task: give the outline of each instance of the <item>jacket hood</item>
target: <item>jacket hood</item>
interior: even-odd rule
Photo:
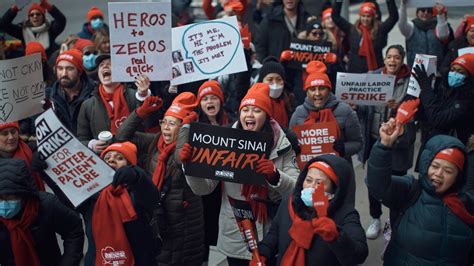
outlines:
[[[339,180],[339,184],[336,188],[333,199],[329,203],[328,212],[328,216],[332,216],[337,209],[344,204],[347,193],[349,189],[349,178],[351,178],[351,165],[343,158],[329,154],[325,154],[312,159],[308,162],[300,173],[299,175],[292,194],[292,205],[297,214],[304,219],[310,219],[316,215],[313,209],[308,209],[301,199],[301,194],[302,186],[307,174],[309,165],[316,161],[322,161],[331,166]]]
[[[15,195],[34,196],[38,197],[38,191],[34,183],[33,179],[29,170],[24,161],[19,159],[0,159],[0,172],[2,173],[0,176],[0,195]]]
[[[428,169],[436,154],[442,150],[449,148],[458,148],[462,150],[465,154],[465,158],[467,158],[466,149],[462,142],[456,138],[446,135],[438,135],[433,137],[427,142],[423,151],[420,157],[419,164],[419,180],[422,188],[426,191],[432,195],[436,195],[435,189],[431,183],[428,179]],[[464,176],[464,171],[460,171],[453,186],[448,191],[456,191],[460,189],[465,180]]]
[[[312,101],[307,97],[306,96],[303,105],[304,107],[310,111],[318,111],[322,109],[329,108],[334,108],[338,105],[339,101],[333,93],[331,92],[328,97],[328,99],[324,106],[320,108],[315,107]]]

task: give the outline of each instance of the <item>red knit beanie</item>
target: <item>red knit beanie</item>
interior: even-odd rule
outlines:
[[[375,18],[376,14],[376,7],[374,3],[370,2],[364,2],[361,6],[359,11],[359,15],[362,16],[364,14],[368,14]]]
[[[472,29],[474,29],[474,16],[470,16],[466,19],[464,32],[466,33]]]
[[[434,159],[442,159],[452,163],[453,164],[461,171],[463,169],[465,158],[463,151],[462,151],[458,148],[449,148],[441,151],[437,153]]]
[[[104,18],[104,14],[103,13],[100,9],[94,6],[90,8],[87,14],[87,22],[90,23],[92,19],[93,18],[99,16],[103,18]]]
[[[322,19],[323,21],[329,17],[333,16],[332,15],[332,8],[329,8],[325,9],[322,13]]]
[[[210,80],[205,82],[200,86],[200,87],[198,91],[197,103],[200,103],[201,99],[205,96],[211,94],[216,95],[220,100],[222,104],[224,101],[224,96],[219,83],[215,80]]]
[[[328,176],[331,181],[337,185],[339,184],[339,181],[337,176],[331,166],[326,163],[322,161],[315,161],[317,162],[313,162],[308,168],[308,170],[312,168],[314,168],[320,170]]]
[[[47,56],[45,50],[43,46],[40,42],[33,41],[26,43],[25,51],[25,55],[29,55],[37,53],[40,53],[42,61],[44,62],[47,60]]]
[[[306,79],[304,87],[304,91],[306,91],[311,87],[318,86],[322,86],[327,87],[332,90],[332,85],[330,80],[326,72],[327,69],[324,63],[320,61],[312,61],[308,63],[306,70],[309,75]]]
[[[133,165],[137,165],[137,150],[136,145],[131,142],[127,141],[128,142],[118,143],[114,143],[108,146],[100,155],[101,158],[105,158],[103,157],[110,151],[116,151],[121,153],[126,159],[129,163]]]
[[[73,46],[73,48],[78,50],[82,52],[84,48],[90,46],[94,46],[95,48],[95,44],[90,40],[86,39],[79,38],[81,39],[77,39]]]
[[[30,8],[28,12],[29,15],[33,10],[37,10],[38,11],[42,14],[43,14],[44,17],[45,13],[45,10],[41,5],[37,3],[33,3]]]
[[[73,64],[81,73],[84,71],[83,64],[83,58],[82,51],[73,48],[62,53],[57,57],[56,62],[56,66],[60,61],[64,60],[69,62]]]
[[[174,99],[171,105],[168,109],[164,115],[166,116],[168,115],[182,120],[190,113],[196,108],[196,98],[194,94],[190,92],[182,92]]]
[[[456,58],[451,64],[452,65],[457,64],[461,66],[467,70],[472,77],[474,74],[474,54],[466,53]]]
[[[270,89],[268,84],[264,83],[255,83],[248,91],[244,98],[242,100],[240,106],[239,111],[245,106],[252,105],[250,106],[255,106],[263,110],[267,115],[267,116],[271,117],[273,110],[272,105],[272,101],[269,95]]]
[[[7,128],[14,127],[19,131],[20,131],[19,123],[17,122],[9,122],[5,123],[0,123],[0,130],[2,130]]]

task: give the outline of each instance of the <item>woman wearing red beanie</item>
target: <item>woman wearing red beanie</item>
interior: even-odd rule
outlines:
[[[426,123],[423,124],[427,132],[426,136],[422,136],[422,142],[437,134],[455,134],[463,143],[467,143],[469,136],[474,133],[474,117],[474,54],[467,53],[456,58],[451,64],[449,73],[443,73],[437,89],[432,89],[432,83],[433,75],[427,76],[424,66],[416,66],[414,69],[421,91],[419,97],[421,101],[420,108],[426,118]]]
[[[19,10],[18,6],[15,4],[9,9],[7,11],[1,19],[0,25],[4,25],[1,29],[10,35],[22,41],[23,46],[32,41],[40,42],[46,51],[48,57],[59,48],[55,41],[55,40],[63,31],[66,25],[66,18],[62,13],[55,5],[51,5],[47,0],[41,0],[39,4],[34,2],[30,7],[27,13],[28,15],[28,19],[22,23],[15,25],[12,23],[16,16]],[[46,17],[46,11],[48,11],[54,19],[53,21],[49,21]]]
[[[451,63],[457,58],[459,54],[459,50],[465,48],[472,49],[474,46],[474,13],[469,15],[465,15],[465,18],[459,27],[460,36],[456,38],[456,33],[455,35],[456,39],[455,39],[449,43],[448,50],[440,68],[440,72],[443,73],[449,71]],[[455,31],[458,32],[458,30]]]
[[[388,34],[395,25],[398,19],[398,13],[395,0],[386,0],[389,16],[382,24],[376,14],[376,7],[374,3],[368,2],[362,3],[359,12],[359,18],[353,25],[340,15],[342,6],[342,0],[336,0],[332,14],[332,18],[337,27],[345,33],[349,41],[350,48],[348,66],[348,72],[353,73],[365,73],[371,70],[375,70],[383,66],[383,60],[382,49],[386,46]]]
[[[133,141],[137,146],[139,164],[143,165],[146,170],[152,174],[152,182],[160,192],[159,201],[164,210],[165,232],[161,235],[163,242],[161,253],[157,259],[159,264],[178,265],[201,265],[203,260],[204,244],[204,226],[202,202],[200,197],[195,195],[187,184],[180,164],[176,161],[174,156],[179,129],[185,124],[197,120],[197,114],[193,111],[196,107],[196,96],[189,92],[183,92],[176,97],[164,115],[163,119],[159,121],[161,132],[156,134],[137,132],[137,128],[143,123],[143,119],[161,107],[163,101],[157,96],[149,96],[141,106],[131,113],[118,130],[115,138],[119,141]]]
[[[217,247],[220,252],[227,256],[227,260],[230,266],[235,265],[248,265],[251,256],[243,240],[237,225],[228,197],[249,202],[256,219],[256,228],[260,240],[268,230],[272,216],[267,206],[273,206],[281,199],[284,194],[288,193],[293,189],[296,178],[299,172],[295,164],[295,154],[284,132],[277,122],[271,117],[272,111],[272,102],[269,95],[270,89],[269,85],[264,83],[254,83],[240,103],[240,116],[238,121],[234,123],[232,127],[250,131],[265,132],[272,134],[273,146],[269,158],[257,162],[256,172],[265,175],[267,182],[265,186],[261,186],[228,182],[223,182],[222,189],[223,196],[220,214]],[[186,176],[187,182],[196,195],[206,195],[212,192],[219,183],[215,180]],[[179,159],[183,162],[188,161],[191,157],[193,147],[188,143],[184,143],[179,154]],[[187,140],[189,130],[186,126],[180,132],[178,148]]]
[[[229,123],[227,114],[224,110],[223,106],[224,102],[224,95],[222,91],[221,87],[218,81],[210,80],[203,83],[200,87],[197,94],[197,99],[199,115],[199,122],[208,123],[214,125],[226,125]]]
[[[267,260],[278,255],[277,265],[287,266],[294,265],[348,265],[363,264],[368,254],[368,248],[358,212],[353,207],[346,203],[347,192],[351,177],[351,166],[347,161],[334,155],[323,155],[309,161],[299,176],[292,194],[283,200],[273,221],[269,232],[258,245],[260,254],[260,260]]]
[[[392,176],[391,161],[393,143],[397,142],[400,132],[400,127],[392,118],[380,128],[380,140],[374,145],[368,162],[367,181],[369,193],[390,209],[390,219],[392,230],[390,241],[384,254],[384,265],[471,265],[470,256],[474,240],[474,232],[473,197],[471,193],[464,193],[465,180],[464,167],[466,154],[464,145],[456,138],[444,135],[438,135],[430,139],[422,150],[419,164],[419,176],[416,180],[412,175],[398,176]]]

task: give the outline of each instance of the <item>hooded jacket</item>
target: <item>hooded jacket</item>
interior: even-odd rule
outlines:
[[[81,106],[83,102],[91,96],[92,91],[96,88],[97,84],[93,81],[89,79],[85,73],[82,73],[80,77],[82,86],[79,95],[69,103],[65,97],[59,81],[57,81],[50,87],[46,88],[45,93],[45,97],[50,99],[53,105],[53,109],[56,115],[61,122],[75,135],[77,135],[77,124],[79,112]]]
[[[84,232],[81,219],[75,212],[65,206],[52,194],[45,192],[38,192],[34,185],[29,173],[28,168],[22,160],[12,159],[0,159],[0,195],[17,195],[23,198],[32,198],[39,201],[39,206],[37,218],[29,228],[35,244],[35,248],[40,261],[41,265],[68,265],[72,266],[79,265],[82,257],[84,238]],[[0,264],[6,266],[13,266],[15,263],[9,233],[6,227],[0,222]],[[63,252],[62,256],[56,237],[56,233],[60,235],[63,240]]]
[[[368,164],[367,183],[369,192],[374,198],[378,199],[393,212],[399,212],[409,199],[407,195],[415,182],[419,182],[421,193],[416,202],[406,209],[397,228],[392,229],[392,236],[384,256],[384,265],[468,265],[469,252],[474,243],[474,233],[472,228],[459,218],[447,207],[442,198],[435,191],[434,187],[428,179],[428,169],[435,156],[438,152],[447,148],[456,147],[465,151],[464,145],[458,139],[444,135],[438,135],[429,140],[421,154],[418,181],[411,175],[403,176],[391,176],[391,161],[392,151],[378,142],[374,145]],[[449,192],[460,192],[465,183],[464,174],[461,170]],[[472,197],[462,192],[462,197]],[[469,211],[470,206],[466,205]]]
[[[314,235],[310,248],[305,251],[305,257],[306,265],[351,265],[362,264],[368,255],[368,248],[364,230],[361,225],[359,214],[352,205],[346,202],[355,200],[345,198],[350,197],[347,193],[349,186],[354,184],[349,181],[351,174],[350,164],[342,158],[332,155],[321,155],[307,163],[299,176],[292,194],[292,206],[296,214],[304,220],[310,220],[316,216],[314,209],[306,207],[301,199],[301,192],[308,170],[309,165],[316,161],[323,161],[330,165],[338,177],[339,183],[334,194],[334,198],[329,202],[328,213],[328,217],[334,220],[340,236],[333,242],[326,242],[318,235]],[[258,245],[260,253],[268,259],[278,255],[277,265],[279,265],[282,258],[291,242],[288,232],[292,224],[288,208],[288,196],[281,203],[276,216],[268,233]],[[313,232],[308,232],[308,234],[313,234]]]
[[[220,252],[229,257],[250,260],[251,256],[243,240],[235,219],[232,209],[228,199],[228,196],[238,200],[246,200],[241,194],[242,184],[227,182],[222,182],[223,186],[222,193],[222,201],[219,219],[219,231],[217,247]],[[279,136],[270,154],[269,159],[272,160],[280,175],[280,179],[275,186],[268,183],[268,197],[270,201],[277,202],[292,191],[297,177],[299,173],[299,169],[297,168],[295,154],[289,142],[280,126],[275,122],[277,128],[273,128],[274,132],[278,129],[278,133],[274,134]],[[186,175],[186,181],[196,195],[206,195],[212,192],[220,182],[216,180],[206,179]],[[269,216],[266,224],[256,222],[256,226],[258,235],[258,239],[262,239],[270,227],[271,220]],[[180,131],[179,139],[177,145],[177,152],[181,147],[188,138],[189,132],[189,127],[183,127]],[[238,121],[232,127],[236,129]]]
[[[90,29],[90,23],[86,22],[85,22],[82,27],[81,31],[76,34],[80,37],[79,38],[85,39],[92,40],[94,32],[93,33]],[[104,21],[104,25],[103,30],[104,28],[105,32],[109,32],[109,28],[107,24]]]

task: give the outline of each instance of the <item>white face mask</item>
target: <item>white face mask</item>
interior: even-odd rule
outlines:
[[[283,92],[284,87],[285,86],[274,83],[269,86],[270,90],[269,95],[270,97],[276,99],[280,97]]]

